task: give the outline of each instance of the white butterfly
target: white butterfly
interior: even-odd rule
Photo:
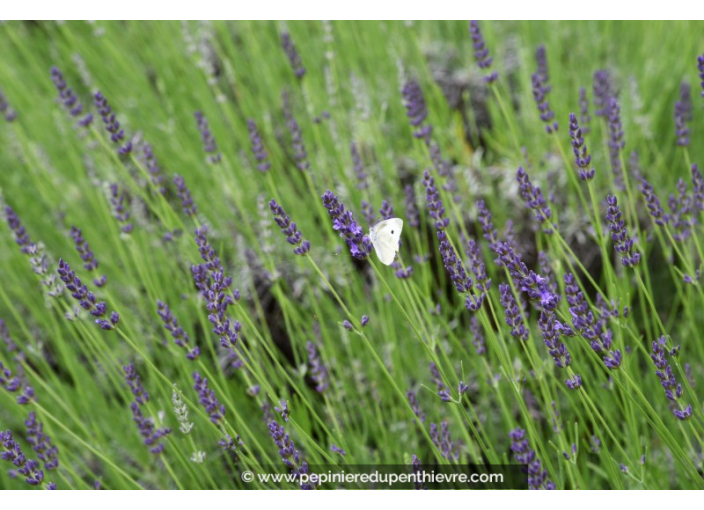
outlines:
[[[378,258],[383,264],[388,266],[392,263],[399,248],[400,237],[403,227],[403,221],[399,218],[393,218],[384,220],[371,227],[369,235]]]

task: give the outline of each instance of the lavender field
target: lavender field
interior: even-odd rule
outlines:
[[[447,483],[441,488],[586,489],[704,489],[704,281],[701,276],[704,259],[704,23],[689,22],[96,22],[1,22],[0,38],[0,489],[371,489],[388,485],[315,480],[314,473],[391,466],[415,474],[430,469],[514,469],[511,486]],[[437,485],[415,482],[404,488],[435,489]]]

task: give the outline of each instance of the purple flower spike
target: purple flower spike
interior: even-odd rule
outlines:
[[[610,161],[616,185],[621,189],[625,188],[623,181],[623,172],[620,155],[625,146],[624,136],[620,114],[620,107],[616,97],[611,97],[609,103],[609,110],[608,117],[610,137],[609,143]]]
[[[99,263],[95,257],[89,245],[83,237],[81,229],[80,229],[72,225],[70,234],[74,241],[76,249],[84,263],[83,267],[88,271],[93,271],[97,270]],[[99,287],[104,286],[107,281],[107,277],[103,274],[101,277],[94,279],[94,284]]]
[[[18,216],[10,206],[5,206],[5,217],[9,227],[12,230],[15,237],[15,241],[21,248],[22,253],[27,254],[31,252],[34,245],[31,241],[30,238]]]
[[[509,436],[512,441],[511,450],[514,454],[515,460],[525,466],[524,471],[528,476],[528,484],[530,489],[535,490],[541,489],[552,490],[556,489],[556,485],[547,478],[548,474],[542,467],[540,460],[537,459],[536,452],[530,448],[529,442],[526,438],[525,429],[517,428],[509,432]]]
[[[196,205],[193,200],[190,191],[186,185],[183,177],[177,174],[174,174],[173,181],[176,187],[179,199],[180,199],[183,212],[188,216],[195,216],[198,210]]]
[[[287,242],[295,247],[293,251],[295,255],[306,255],[310,250],[310,244],[308,240],[303,240],[301,232],[297,228],[296,223],[292,222],[282,207],[272,198],[269,205],[274,217],[275,221],[284,235],[286,235]]]
[[[110,184],[110,200],[113,211],[113,216],[117,219],[123,233],[128,234],[132,232],[133,228],[133,224],[129,222],[130,218],[130,213],[127,207],[128,198],[125,192],[120,193],[117,184]]]
[[[368,324],[370,319],[369,316],[365,315],[363,315],[361,319],[361,326],[364,327]]]
[[[259,171],[266,172],[270,169],[271,165],[269,161],[267,152],[263,144],[262,139],[257,126],[253,119],[247,119],[247,125],[250,138],[251,148],[257,162],[257,167]]]
[[[75,118],[81,117],[81,116],[84,111],[83,105],[73,91],[68,87],[63,75],[58,68],[54,66],[51,70],[51,78],[59,94],[59,98],[70,115]],[[78,124],[83,127],[87,127],[92,123],[93,115],[88,113],[78,120]]]
[[[315,384],[315,388],[317,392],[322,393],[326,391],[329,385],[328,371],[326,367],[319,356],[318,351],[314,343],[308,341],[307,345],[308,361],[311,371],[311,376]]]
[[[489,70],[492,63],[492,57],[490,57],[488,48],[486,48],[484,39],[477,22],[478,21],[472,20],[469,25],[469,30],[474,50],[474,55],[478,65],[482,69]],[[493,83],[498,77],[498,72],[492,72],[484,76],[484,81],[488,83]]]
[[[599,70],[594,73],[593,89],[595,113],[599,117],[609,117],[610,109],[609,103],[614,94],[612,88],[611,78],[607,70]]]
[[[489,290],[491,286],[491,279],[487,276],[484,262],[482,258],[479,246],[475,239],[470,237],[467,243],[466,250],[465,252],[470,262],[471,270],[475,277],[475,281],[477,289],[483,292]]]
[[[290,35],[288,32],[283,32],[281,36],[281,44],[284,51],[297,78],[300,79],[305,75],[306,69],[303,65],[300,56]]]
[[[343,456],[346,456],[346,451],[341,448],[333,444],[330,447],[330,451],[337,453]]]
[[[157,312],[161,318],[166,330],[169,331],[174,340],[176,345],[185,350],[187,359],[192,361],[198,358],[200,354],[200,350],[198,346],[191,349],[189,343],[190,343],[190,339],[187,333],[179,325],[178,321],[173,315],[168,305],[159,300],[157,302]]]
[[[694,203],[697,210],[702,211],[704,210],[704,179],[699,169],[698,168],[697,164],[692,164],[691,169],[691,180],[693,189],[694,197]]]
[[[571,143],[575,157],[575,161],[579,169],[578,175],[581,180],[592,180],[596,172],[593,167],[589,168],[591,163],[591,155],[589,155],[583,134],[584,130],[579,127],[575,113],[570,113],[570,131]]]
[[[484,200],[477,200],[478,216],[478,220],[482,229],[484,238],[489,242],[489,247],[492,251],[496,251],[496,246],[499,244],[498,233],[493,224],[492,220],[492,216]]]
[[[0,459],[10,463],[17,469],[13,469],[14,473],[21,475],[29,485],[36,486],[44,483],[44,473],[38,461],[27,459],[23,453],[20,446],[14,439],[10,430],[4,432],[0,430]],[[49,482],[46,487],[48,489],[56,488],[55,484]]]
[[[329,189],[321,197],[325,207],[333,221],[333,229],[339,233],[340,237],[344,238],[348,246],[353,257],[362,260],[367,258],[371,252],[373,246],[369,237],[365,235],[362,228],[354,219],[351,212],[346,210],[344,206]]]
[[[150,175],[152,184],[158,190],[160,194],[165,195],[167,190],[163,183],[164,177],[159,166],[151,145],[148,143],[144,143],[143,150],[147,170]]]
[[[683,394],[682,384],[678,384],[674,376],[670,365],[666,358],[668,352],[665,348],[667,342],[665,337],[663,336],[656,341],[652,341],[652,353],[650,356],[656,368],[656,374],[660,380],[666,396],[671,403],[671,410],[676,418],[683,421],[692,417],[692,406],[683,404],[680,400]]]
[[[17,118],[17,114],[15,110],[10,106],[2,90],[0,88],[0,112],[3,116],[7,122],[12,122]]]
[[[459,445],[451,440],[449,429],[449,423],[446,421],[442,421],[439,428],[436,423],[431,423],[430,428],[430,433],[431,439],[443,457],[451,461],[457,461],[459,458]]]
[[[445,209],[439,195],[439,193],[435,185],[435,181],[428,170],[425,170],[423,184],[426,190],[426,198],[430,215],[435,221],[435,226],[438,231],[443,231],[449,224],[449,218],[444,217],[445,213]]]
[[[581,130],[584,135],[588,134],[590,131],[589,125],[591,120],[591,116],[589,114],[589,102],[586,93],[586,89],[582,86],[579,91],[580,120],[581,126]]]
[[[219,402],[213,390],[208,387],[208,380],[204,378],[197,371],[192,374],[194,381],[194,388],[198,393],[200,404],[205,408],[209,415],[211,422],[218,424],[224,417],[225,411],[225,406]]]
[[[26,405],[35,400],[36,401],[34,389],[30,386],[22,381],[19,376],[14,376],[11,370],[0,362],[0,387],[11,393],[20,393],[16,398],[16,400],[19,405]]]
[[[95,322],[103,329],[108,330],[113,330],[119,320],[119,316],[114,311],[110,316],[110,320],[105,319],[107,312],[106,304],[103,302],[98,302],[94,294],[90,292],[71,268],[69,264],[60,258],[57,271],[61,280],[63,281],[68,291],[71,292],[72,297],[78,301],[80,306],[96,318]]]
[[[565,380],[565,383],[568,388],[572,390],[576,390],[582,387],[582,380],[581,375],[577,374],[576,374],[571,377],[570,378]]]
[[[666,225],[669,221],[669,216],[665,214],[660,201],[655,193],[651,184],[644,178],[641,179],[641,191],[645,199],[648,210],[657,225],[662,226]]]
[[[410,123],[415,129],[413,135],[414,137],[428,141],[432,132],[432,126],[428,124],[423,125],[428,115],[428,111],[422,90],[419,83],[415,80],[410,80],[403,86],[402,93],[407,115],[409,117]]]
[[[284,91],[283,96],[283,112],[286,122],[287,128],[291,136],[291,140],[294,151],[294,157],[297,167],[301,171],[306,171],[310,169],[310,164],[302,132],[300,127],[293,113],[288,94]]]
[[[304,461],[302,461],[300,453],[295,447],[295,445],[289,434],[285,432],[284,426],[280,425],[273,418],[268,424],[270,434],[274,442],[279,449],[278,452],[283,462],[290,470],[291,474],[297,477],[303,474],[308,475],[309,471],[308,464]],[[306,483],[299,486],[303,490],[311,490],[316,488],[315,484]],[[309,479],[313,479],[316,475],[311,475]]]
[[[614,247],[617,252],[621,254],[621,261],[624,267],[633,267],[639,264],[641,256],[639,252],[633,250],[633,240],[629,237],[626,229],[625,222],[621,219],[622,215],[619,209],[616,196],[608,195],[607,200],[608,206],[606,219],[611,230],[611,237],[614,242]]]
[[[496,252],[499,257],[499,261],[508,269],[509,273],[514,280],[518,289],[527,293],[528,297],[539,304],[541,308],[548,311],[552,311],[557,307],[558,301],[558,297],[550,288],[550,283],[548,279],[544,278],[532,271],[529,271],[521,259],[507,242],[501,242],[496,245]]]
[[[499,284],[500,300],[505,312],[505,319],[506,323],[511,329],[511,335],[522,341],[528,340],[529,332],[528,328],[526,328],[523,317],[514,297],[509,284]]]
[[[555,364],[558,368],[565,368],[571,365],[571,357],[565,345],[560,339],[560,324],[557,320],[553,311],[542,311],[538,323],[541,330],[544,342],[554,360]]]
[[[132,393],[135,397],[135,401],[131,403],[130,408],[132,412],[134,422],[136,423],[144,444],[149,447],[150,452],[155,455],[159,455],[164,449],[164,444],[159,441],[171,432],[171,428],[157,428],[154,423],[154,420],[144,416],[140,408],[149,401],[149,396],[142,384],[140,376],[137,373],[133,365],[130,364],[123,367],[125,374],[125,378],[130,388]]]
[[[354,326],[352,324],[349,320],[345,319],[346,320],[343,320],[342,324],[344,328],[350,331],[354,330]]]
[[[444,230],[438,230],[437,235],[440,242],[439,248],[442,258],[444,266],[454,284],[457,291],[461,294],[465,294],[465,305],[468,310],[472,311],[476,311],[480,308],[485,296],[484,291],[477,294],[471,292],[474,286],[472,278],[468,275],[462,262],[457,255]]]
[[[558,131],[558,122],[553,118],[555,117],[554,113],[551,109],[547,99],[547,95],[550,89],[546,82],[542,80],[540,73],[534,73],[531,77],[532,88],[533,96],[539,111],[541,120],[544,124],[545,129],[548,134]]]
[[[118,152],[121,155],[128,155],[132,149],[132,143],[129,141],[123,143],[125,136],[124,132],[111,109],[105,97],[99,91],[94,94],[94,103],[97,108],[100,115],[109,134],[112,142],[119,145]]]
[[[536,220],[543,228],[543,232],[547,234],[552,234],[555,225],[550,222],[552,213],[541,191],[540,187],[532,185],[529,176],[521,166],[517,171],[516,177],[519,184],[519,190],[522,197],[527,206],[534,211]]]
[[[405,198],[404,202],[407,222],[411,226],[417,229],[420,225],[420,219],[415,197],[413,186],[407,184],[404,189]]]
[[[363,163],[356,144],[353,141],[350,146],[351,155],[353,163],[353,169],[358,182],[356,187],[361,190],[368,188],[367,175],[365,171]]]
[[[208,155],[208,161],[213,164],[217,163],[222,160],[222,155],[219,151],[214,137],[209,127],[209,123],[201,111],[197,111],[193,114],[196,120],[199,132],[200,132],[205,151]]]
[[[701,82],[700,84],[703,90],[701,94],[703,98],[704,96],[704,54],[703,54],[697,57],[697,66],[699,74],[699,78]]]
[[[133,365],[130,364],[123,367],[125,374],[125,378],[137,402],[142,405],[149,401],[149,395],[144,388],[141,382],[141,378],[137,373]]]
[[[675,103],[674,112],[676,143],[678,146],[689,147],[689,135],[690,131],[687,125],[687,122],[691,121],[693,116],[691,98],[691,90],[690,85],[686,82],[682,82],[680,89],[680,99]]]

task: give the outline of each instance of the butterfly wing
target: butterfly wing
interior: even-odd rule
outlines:
[[[385,265],[390,265],[394,259],[399,247],[400,238],[403,226],[403,221],[398,218],[392,218],[379,223],[372,228],[372,239],[374,248],[378,258]]]

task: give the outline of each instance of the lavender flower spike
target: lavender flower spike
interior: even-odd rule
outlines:
[[[59,466],[58,453],[58,448],[52,444],[50,437],[43,432],[43,424],[36,418],[36,413],[31,411],[24,423],[27,428],[27,439],[32,448],[37,455],[38,459],[44,464],[44,468],[48,471],[56,470]]]
[[[648,210],[655,223],[660,226],[666,225],[669,221],[669,216],[665,214],[663,208],[659,199],[655,193],[652,185],[644,178],[641,179],[641,191],[645,199]]]
[[[200,354],[200,349],[197,345],[191,350],[189,345],[190,341],[189,335],[179,325],[178,321],[173,315],[168,305],[159,300],[157,302],[157,312],[161,318],[165,328],[171,335],[174,339],[176,345],[182,348],[186,351],[186,358],[192,361],[198,358]]]
[[[177,174],[174,174],[173,181],[176,187],[179,199],[180,199],[183,212],[188,216],[195,216],[198,210],[196,205],[193,200],[190,191],[186,185],[183,177]]]
[[[308,361],[311,371],[311,375],[314,382],[316,391],[319,393],[325,392],[329,385],[328,372],[318,353],[317,349],[314,343],[308,341],[307,345]]]
[[[509,436],[512,441],[511,447],[515,460],[526,466],[525,471],[528,476],[528,484],[530,489],[541,489],[552,490],[556,489],[556,485],[547,478],[547,473],[542,467],[540,460],[537,459],[535,451],[531,449],[524,430],[520,428],[516,428],[509,433]]]
[[[126,206],[127,196],[125,192],[120,193],[118,189],[118,185],[114,183],[109,185],[110,193],[110,200],[113,210],[113,215],[121,226],[121,231],[126,234],[131,233],[133,229],[133,224],[129,221],[130,217],[130,213]]]
[[[676,145],[685,147],[689,146],[689,135],[690,131],[687,122],[692,120],[692,114],[691,91],[690,85],[683,81],[680,88],[680,99],[675,103],[674,110],[674,114],[676,141]]]
[[[486,48],[484,39],[477,22],[478,21],[472,20],[469,25],[469,30],[473,45],[475,58],[479,67],[486,70],[490,69],[492,62],[492,57],[489,56],[489,50]],[[492,72],[484,76],[484,81],[488,83],[493,83],[498,77],[498,72]]]
[[[656,341],[652,341],[652,353],[650,356],[656,368],[656,374],[660,380],[661,384],[664,389],[666,397],[673,403],[672,411],[676,418],[683,421],[689,419],[692,415],[692,408],[691,404],[686,406],[679,401],[683,394],[682,384],[678,384],[674,376],[670,365],[666,358],[667,350],[664,348],[666,344],[666,338],[663,336]]]
[[[303,474],[308,474],[308,466],[306,462],[301,460],[300,452],[296,449],[293,441],[285,431],[284,426],[280,425],[273,418],[268,424],[270,434],[274,442],[279,449],[278,452],[284,464],[289,468],[291,473],[297,477]],[[306,483],[299,486],[303,490],[311,490],[317,487],[313,484]]]
[[[426,189],[426,197],[431,216],[435,221],[435,226],[438,231],[444,230],[449,224],[449,218],[444,217],[445,209],[436,187],[434,179],[430,174],[430,172],[426,169],[424,173],[424,177],[423,184]]]
[[[128,155],[132,149],[132,145],[131,141],[123,142],[125,138],[124,130],[121,127],[119,121],[117,121],[116,116],[112,111],[105,97],[99,91],[94,94],[94,102],[109,134],[112,142],[119,145],[118,152],[121,155]]]
[[[608,116],[610,136],[609,144],[610,160],[615,182],[620,189],[624,189],[623,177],[623,172],[620,155],[625,146],[625,142],[620,113],[620,107],[616,97],[611,97],[608,106],[609,109]]]
[[[551,109],[547,98],[547,94],[550,89],[543,81],[539,73],[534,73],[531,77],[532,89],[533,95],[540,114],[540,118],[544,125],[546,132],[550,134],[557,131],[559,126],[557,121],[553,119],[555,117],[554,113]]]
[[[518,167],[516,177],[519,184],[519,190],[522,197],[527,206],[534,211],[536,220],[543,226],[543,232],[547,234],[552,234],[555,226],[550,221],[552,213],[539,187],[532,184],[528,175],[522,167]]]
[[[611,80],[609,73],[605,70],[599,70],[594,73],[593,87],[595,114],[599,117],[608,117],[610,110],[609,103],[613,95]]]
[[[264,172],[269,171],[271,164],[268,159],[268,155],[266,150],[264,147],[257,125],[253,119],[248,119],[247,123],[250,139],[252,151],[258,164],[257,167],[259,171]]]
[[[405,186],[404,190],[405,198],[404,202],[407,222],[411,227],[417,228],[420,226],[420,222],[418,209],[416,203],[415,194],[413,188],[411,184]]]
[[[361,190],[368,188],[367,173],[365,172],[363,163],[356,144],[353,141],[350,146],[351,155],[353,163],[353,169],[358,182],[356,187]]]
[[[578,176],[582,180],[588,181],[594,178],[595,172],[594,168],[589,169],[591,162],[591,154],[590,156],[584,139],[583,132],[579,125],[575,114],[570,112],[570,128],[569,126],[572,147],[575,158],[575,162],[579,168]]]
[[[213,390],[209,388],[207,379],[202,377],[198,371],[192,373],[194,380],[194,388],[198,393],[200,403],[205,408],[209,415],[212,422],[218,424],[224,417],[225,411],[225,406],[219,402]]]
[[[5,461],[11,463],[17,468],[16,472],[24,477],[25,481],[30,485],[35,486],[42,484],[44,480],[44,474],[40,466],[39,462],[26,458],[22,451],[20,446],[14,439],[10,430],[4,432],[0,430],[0,458]],[[50,483],[45,487],[50,488],[55,488],[54,484]]]
[[[586,135],[590,132],[589,124],[591,120],[591,116],[589,114],[589,103],[588,99],[586,95],[586,89],[582,86],[579,91],[580,120],[581,124],[581,129],[582,133]]]
[[[704,179],[699,169],[697,164],[692,164],[691,169],[691,180],[693,189],[694,197],[694,204],[697,210],[702,211],[704,210]]]
[[[80,306],[96,318],[95,323],[105,330],[111,330],[115,328],[119,321],[119,314],[113,311],[107,319],[107,308],[104,302],[98,302],[94,294],[90,292],[71,268],[69,264],[60,258],[57,271],[67,290],[71,292],[72,297],[78,301]]]
[[[300,56],[290,35],[288,32],[283,32],[281,36],[281,44],[286,55],[297,78],[300,79],[305,75],[306,69],[303,65]]]
[[[152,184],[156,187],[160,194],[165,195],[167,190],[163,183],[164,176],[162,175],[160,167],[159,167],[151,145],[145,142],[142,149],[146,163],[147,170],[151,177]]]
[[[214,137],[211,131],[207,120],[201,111],[196,111],[194,114],[203,143],[205,152],[208,154],[208,161],[213,164],[217,163],[222,159],[222,155],[219,151]]]
[[[522,341],[528,340],[529,331],[524,322],[523,317],[514,297],[509,285],[503,283],[499,285],[500,296],[500,300],[505,312],[505,319],[506,323],[511,329],[510,335]]]
[[[93,271],[97,270],[99,263],[95,257],[89,245],[83,237],[81,229],[80,229],[72,225],[70,234],[74,241],[76,249],[84,263],[84,268],[88,271]],[[107,277],[103,274],[102,276],[93,280],[93,283],[98,287],[103,287],[107,282]]]
[[[628,235],[624,221],[621,219],[622,215],[619,209],[616,196],[608,195],[607,198],[608,209],[606,218],[609,224],[611,231],[611,237],[614,242],[614,247],[617,252],[622,254],[621,261],[624,267],[633,267],[639,264],[641,256],[639,252],[633,252],[633,241]]]
[[[481,293],[475,297],[470,291],[473,289],[473,282],[470,276],[468,275],[462,262],[457,256],[444,230],[438,230],[437,235],[440,242],[439,248],[442,258],[444,266],[454,284],[457,291],[466,296],[465,301],[466,308],[471,311],[477,311],[481,305],[484,299],[485,293]]]
[[[58,68],[54,66],[51,69],[51,78],[55,86],[59,93],[59,98],[72,117],[76,118],[82,115],[84,109],[83,105],[72,90],[68,87],[63,75]],[[92,123],[93,115],[88,113],[77,122],[83,127],[87,127]]]
[[[297,228],[296,223],[292,222],[282,207],[272,198],[269,205],[274,217],[275,221],[284,235],[286,235],[287,242],[295,247],[293,251],[295,255],[306,255],[310,250],[310,244],[308,240],[303,240],[301,232]]]
[[[34,244],[31,240],[26,230],[15,211],[9,206],[5,206],[5,217],[9,227],[13,232],[15,237],[15,241],[21,248],[21,252],[28,255],[31,251]]]
[[[321,197],[324,205],[333,221],[333,229],[338,232],[348,245],[352,256],[359,259],[366,259],[372,251],[372,244],[370,238],[363,233],[363,229],[354,219],[351,212],[346,210],[344,206],[329,189]]]
[[[700,84],[703,90],[701,94],[703,98],[704,96],[704,54],[703,54],[697,57],[697,66],[699,74],[698,75],[701,82]]]
[[[432,132],[432,125],[423,125],[428,115],[428,111],[423,93],[419,83],[415,80],[410,80],[403,86],[402,93],[407,115],[412,126],[416,129],[413,134],[414,137],[428,141]]]

